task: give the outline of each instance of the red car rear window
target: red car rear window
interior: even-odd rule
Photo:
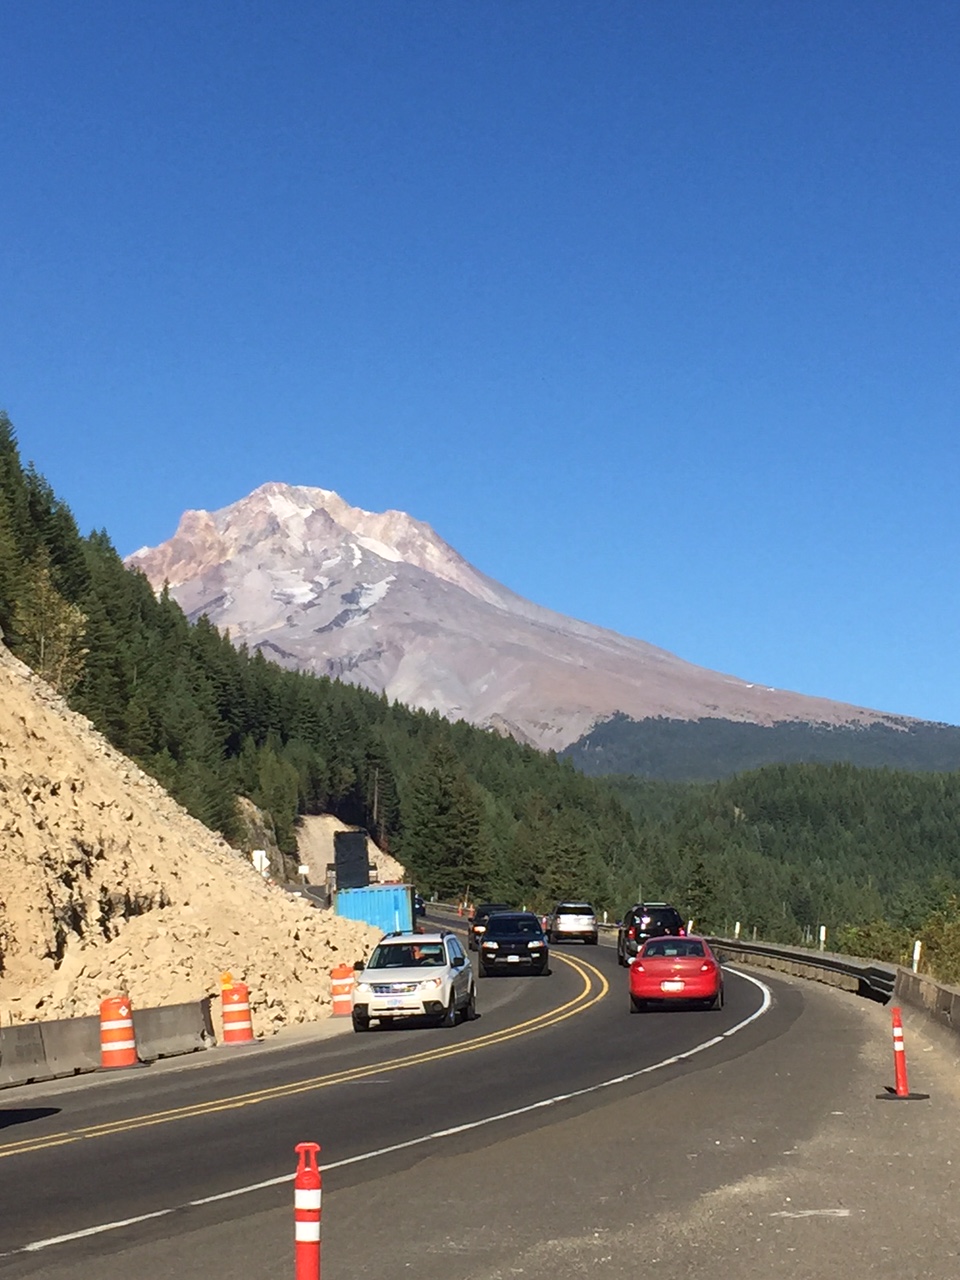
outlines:
[[[642,957],[647,958],[662,957],[666,958],[687,957],[705,957],[705,946],[699,941],[687,938],[654,939],[646,943],[642,949]]]

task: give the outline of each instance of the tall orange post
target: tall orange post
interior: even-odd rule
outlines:
[[[100,1007],[100,1053],[102,1069],[121,1068],[137,1066],[139,1062],[133,1020],[132,1006],[128,996],[122,995],[102,1001]]]
[[[297,1144],[298,1165],[295,1177],[295,1280],[320,1280],[321,1260],[321,1234],[322,1180],[317,1161],[317,1155],[320,1149],[318,1144],[310,1142]]]
[[[895,1085],[892,1090],[888,1088],[884,1094],[878,1094],[877,1098],[885,1100],[924,1100],[929,1098],[929,1094],[911,1093],[908,1084],[902,1015],[900,1007],[893,1007],[892,1012],[892,1025],[895,1075]]]
[[[895,1007],[892,1011],[892,1023],[895,1075],[895,1092],[898,1097],[905,1097],[909,1095],[904,1038],[901,1012],[900,1008]]]

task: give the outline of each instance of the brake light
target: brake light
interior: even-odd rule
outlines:
[[[686,936],[686,930],[684,927],[680,927],[677,932],[677,936],[682,937]]]
[[[715,965],[711,962],[707,961],[701,965],[700,971],[705,973],[707,972],[711,972],[715,969]]]
[[[632,971],[637,971],[644,972],[644,968],[641,962],[637,958],[633,963],[631,967]]]
[[[636,930],[635,926],[630,926],[627,931],[627,938],[630,940],[635,940],[636,936]]]

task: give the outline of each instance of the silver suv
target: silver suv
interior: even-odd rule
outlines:
[[[426,933],[394,933],[385,935],[367,962],[357,962],[353,996],[352,1016],[354,1031],[368,1031],[372,1019],[377,1019],[382,1025],[395,1019],[416,1016],[431,1017],[439,1025],[453,1027],[459,1019],[472,1020],[476,1015],[476,990],[473,969],[457,937],[447,929]]]
[[[581,939],[586,943],[596,946],[598,939],[598,928],[596,916],[593,906],[585,902],[564,902],[558,904],[551,915],[547,918],[547,931],[549,942],[554,943],[575,939]]]

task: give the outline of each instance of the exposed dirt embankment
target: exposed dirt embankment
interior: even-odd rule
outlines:
[[[220,992],[220,974],[227,970],[250,986],[255,1031],[265,1033],[330,1012],[330,967],[366,955],[378,936],[375,930],[315,909],[262,880],[248,860],[180,808],[158,784],[115,749],[0,643],[0,1023],[96,1013],[101,999],[125,990],[137,1008],[191,1000]]]

